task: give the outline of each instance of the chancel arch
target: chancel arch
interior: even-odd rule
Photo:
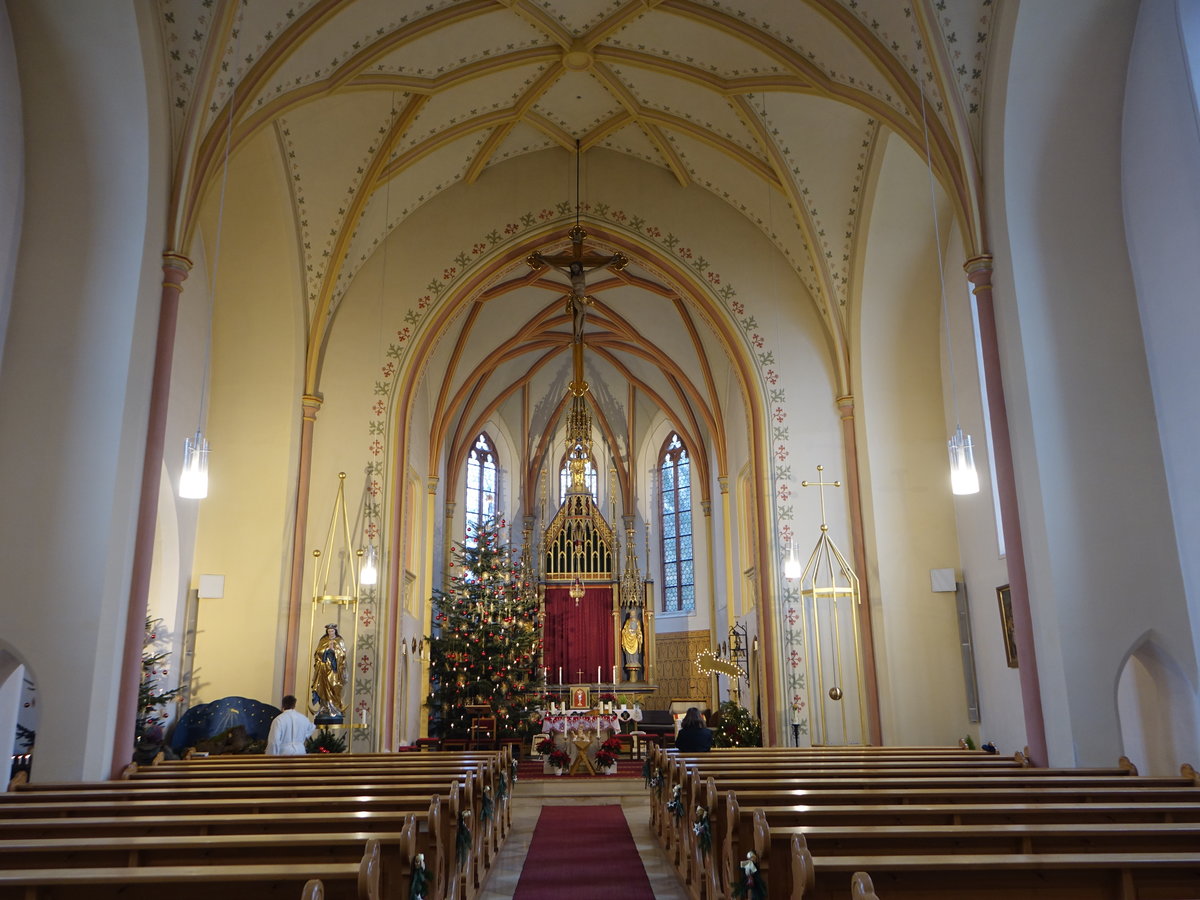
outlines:
[[[591,241],[626,254],[633,262],[629,270],[597,282],[597,303],[588,311],[586,378],[603,390],[592,396],[600,457],[610,458],[617,471],[617,518],[626,513],[624,496],[640,497],[649,487],[645,475],[630,466],[630,441],[640,459],[640,442],[648,440],[646,424],[661,415],[693,446],[717,451],[691,457],[699,495],[707,499],[725,453],[723,427],[734,401],[734,415],[751,425],[765,407],[761,375],[751,357],[749,336],[731,320],[727,301],[714,296],[712,279],[703,285],[686,263],[612,221],[583,220]],[[512,489],[519,502],[512,512],[515,520],[539,513],[542,471],[557,479],[561,445],[555,440],[566,404],[569,328],[563,305],[564,288],[546,277],[531,282],[519,264],[530,253],[562,242],[566,228],[541,227],[516,246],[504,246],[466,270],[426,318],[428,324],[409,338],[408,358],[421,361],[399,374],[392,420],[397,424],[390,450],[404,459],[419,445],[439,479],[438,490],[455,491],[462,450],[451,450],[449,466],[439,461],[441,443],[452,434],[469,435],[484,419],[502,417],[527,437],[508,471],[525,475]],[[429,441],[413,442],[404,421],[419,393],[421,404],[431,403]],[[473,352],[473,366],[463,367],[467,344],[490,332],[497,316],[511,320],[516,309],[516,327],[497,334],[491,352]],[[647,339],[643,320],[647,309],[676,323],[669,341]],[[707,356],[714,351],[735,362],[733,377],[722,375],[719,391]],[[767,457],[765,421],[747,435],[759,444],[758,460]],[[532,401],[530,385],[546,378],[559,385],[558,401],[542,387]],[[434,391],[421,382],[430,373],[436,373],[439,386]],[[764,534],[771,512],[760,508]],[[649,294],[647,301],[636,300],[639,291]]]

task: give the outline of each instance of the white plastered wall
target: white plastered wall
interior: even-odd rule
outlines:
[[[1112,0],[1083,0],[1070,4],[1021,3],[995,50],[1009,65],[994,72],[984,151],[990,231],[996,258],[995,297],[1050,764],[1111,765],[1122,747],[1115,684],[1125,656],[1148,627],[1164,637],[1162,647],[1191,679],[1195,677],[1194,639],[1184,596],[1126,236],[1119,179],[1123,102],[1136,7]],[[1146,572],[1154,572],[1153,589],[1147,589]]]
[[[39,148],[25,159],[20,241],[0,382],[0,488],[6,503],[0,552],[7,583],[0,605],[10,646],[31,663],[42,711],[34,779],[67,781],[106,778],[112,765],[119,673],[123,652],[133,544],[160,292],[169,141],[156,34],[148,8],[128,1],[100,5],[78,2],[9,5],[20,84],[25,143]]]
[[[21,222],[24,184],[23,179],[24,157],[21,100],[16,57],[6,8],[0,7],[0,364],[2,364],[5,333],[12,300],[12,287],[15,274]]]
[[[1200,239],[1200,210],[1195,203],[1178,202],[1181,197],[1200,197],[1200,117],[1197,113],[1197,67],[1200,63],[1200,8],[1173,0],[1148,0],[1141,4],[1131,54],[1122,132],[1122,171],[1125,224],[1154,399],[1154,404],[1188,615],[1192,624],[1192,651],[1200,655],[1200,559],[1193,549],[1200,545],[1200,471],[1194,450],[1200,442],[1200,398],[1194,336],[1200,332],[1200,312],[1179,261],[1190,259]],[[1141,759],[1128,744],[1127,725],[1131,719],[1153,721],[1143,713],[1136,712],[1127,704],[1121,707],[1122,731],[1127,743],[1125,750],[1144,771],[1158,769],[1168,760],[1191,761],[1200,757],[1200,740],[1194,731],[1169,726],[1146,729]],[[1194,722],[1197,716],[1196,674],[1179,674],[1186,687],[1171,693],[1172,698],[1190,708],[1164,708],[1167,723]]]
[[[201,501],[191,588],[201,573],[225,575],[224,598],[199,600],[191,701],[193,705],[237,695],[276,705],[290,567],[302,385],[304,322],[289,196],[273,133],[267,129],[231,158],[212,326],[212,349],[206,435],[211,445],[209,497]],[[214,246],[219,192],[214,190],[204,213],[205,246]],[[327,486],[314,475],[312,515],[319,517],[330,507],[319,491]],[[188,402],[197,402],[198,384],[184,393]],[[302,608],[302,620],[307,625],[307,608]]]
[[[862,277],[855,361],[861,467],[863,482],[865,540],[873,565],[858,575],[870,590],[884,744],[952,744],[968,730],[954,594],[931,592],[929,569],[957,567],[958,553],[954,506],[949,486],[943,394],[941,309],[932,220],[916,221],[912,211],[929,207],[928,171],[923,161],[893,135],[887,141],[873,187]],[[940,222],[951,221],[942,209]]]

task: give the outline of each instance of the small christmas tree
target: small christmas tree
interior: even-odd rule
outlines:
[[[508,548],[500,542],[501,521],[488,520],[477,526],[470,522],[464,542],[452,548],[452,569],[447,592],[434,595],[433,634],[430,638],[430,732],[445,737],[468,737],[472,717],[465,707],[487,705],[496,719],[497,737],[524,737],[535,733],[535,705],[544,688],[539,662],[543,642],[537,595],[528,565],[515,565]]]
[[[135,734],[135,744],[141,744],[147,737],[156,742],[161,742],[165,723],[169,715],[163,707],[177,698],[184,689],[160,690],[159,685],[160,679],[166,676],[168,669],[163,662],[170,654],[157,648],[158,632],[161,628],[162,620],[147,617],[142,652],[141,673]]]

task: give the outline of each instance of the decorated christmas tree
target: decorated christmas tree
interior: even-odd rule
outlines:
[[[539,663],[542,646],[542,627],[539,618],[537,591],[528,564],[515,560],[501,540],[502,521],[489,520],[479,525],[469,524],[464,540],[452,548],[448,590],[433,597],[433,633],[430,638],[430,733],[444,737],[468,737],[472,718],[480,713],[478,707],[487,706],[496,719],[497,737],[527,737],[537,728],[536,711],[544,686]]]
[[[135,729],[135,741],[140,744],[144,739],[156,743],[162,742],[169,714],[165,707],[181,695],[183,688],[167,690],[161,689],[160,680],[168,675],[168,668],[164,661],[169,655],[169,651],[161,650],[159,632],[162,628],[162,620],[147,617],[143,644],[137,715]]]

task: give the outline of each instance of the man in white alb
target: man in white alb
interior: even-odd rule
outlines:
[[[315,731],[315,725],[305,716],[295,709],[297,698],[291,694],[282,699],[282,713],[272,721],[265,753],[272,756],[285,756],[306,755],[305,740]]]

